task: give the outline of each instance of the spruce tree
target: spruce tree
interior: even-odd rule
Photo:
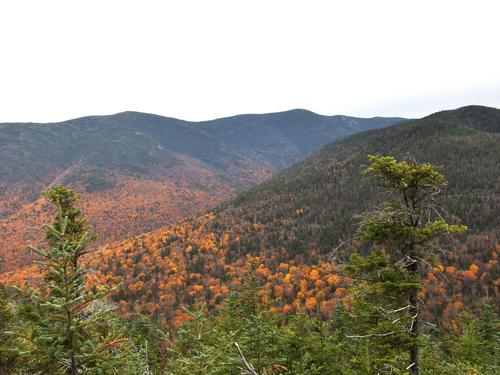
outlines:
[[[12,372],[18,359],[17,352],[11,349],[19,344],[16,341],[16,337],[13,335],[12,328],[17,322],[18,318],[14,300],[15,296],[13,295],[15,291],[8,287],[0,283],[0,375],[6,375]]]
[[[460,317],[460,324],[461,334],[452,338],[452,349],[451,347],[452,356],[456,358],[462,358],[473,364],[480,365],[489,365],[497,367],[500,365],[500,323],[492,307],[484,303],[476,316],[470,312],[464,312]]]
[[[432,164],[402,161],[398,162],[394,157],[369,155],[370,164],[363,173],[372,176],[375,185],[382,188],[386,198],[384,204],[365,218],[358,233],[359,238],[369,241],[375,247],[371,256],[365,259],[353,257],[347,271],[364,275],[358,278],[368,291],[364,298],[358,297],[357,305],[365,312],[365,324],[373,327],[367,334],[357,336],[377,339],[389,348],[400,346],[407,347],[409,362],[406,367],[411,375],[419,374],[419,340],[421,329],[421,303],[417,295],[422,286],[422,274],[427,265],[434,261],[436,255],[435,240],[444,235],[467,230],[466,226],[449,224],[441,217],[439,208],[435,202],[435,197],[447,185],[444,177]]]
[[[39,264],[44,273],[44,283],[39,292],[32,291],[30,304],[24,307],[24,312],[34,324],[30,337],[33,346],[30,357],[39,359],[31,365],[44,373],[76,374],[87,373],[104,374],[128,365],[144,369],[139,360],[132,364],[126,348],[129,344],[123,334],[124,328],[120,326],[119,319],[105,297],[111,290],[101,286],[94,290],[87,288],[85,278],[87,271],[81,258],[92,250],[91,245],[95,238],[88,234],[90,228],[81,213],[75,206],[80,197],[71,189],[58,185],[45,193],[56,209],[56,214],[52,223],[46,226],[46,235],[47,249],[30,248],[40,256]]]

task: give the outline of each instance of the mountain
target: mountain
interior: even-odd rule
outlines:
[[[332,274],[327,255],[343,241],[352,237],[359,221],[356,216],[370,209],[378,199],[378,193],[361,173],[369,154],[393,155],[401,159],[409,159],[441,165],[449,184],[438,200],[453,222],[463,222],[471,228],[468,234],[442,243],[443,255],[426,277],[426,290],[420,297],[426,300],[428,314],[450,320],[467,304],[478,304],[500,298],[500,270],[498,266],[500,211],[500,109],[471,106],[437,113],[425,118],[378,130],[363,132],[329,144],[313,155],[266,182],[243,193],[205,214],[128,240],[107,246],[92,263],[97,276],[114,283],[123,282],[120,291],[115,297],[123,312],[127,314],[142,312],[167,322],[179,321],[185,314],[180,307],[202,300],[213,306],[217,305],[232,288],[237,288],[243,275],[251,268],[263,286],[268,299],[277,299],[276,310],[286,312],[296,309],[317,309],[318,314],[330,316],[338,301],[344,301],[345,287],[349,280]],[[343,258],[354,251],[365,251],[364,244],[354,240],[339,249],[338,255]]]
[[[61,182],[82,181],[88,192],[105,189],[113,185],[114,181],[100,174],[111,171],[129,176],[152,176],[170,170],[180,165],[198,162],[211,171],[235,185],[248,187],[260,179],[252,173],[273,173],[302,159],[332,140],[356,132],[387,126],[405,120],[400,118],[379,118],[365,119],[342,116],[323,116],[304,110],[293,110],[285,112],[257,115],[242,115],[197,123],[137,112],[126,112],[108,116],[93,116],[53,124],[38,124],[28,123],[0,124],[0,145],[1,174],[3,183],[47,182],[65,172]]]
[[[40,240],[42,231],[38,228],[49,218],[45,200],[39,197],[42,191],[58,183],[70,184],[85,195],[83,206],[97,230],[103,243],[149,231],[206,209],[267,178],[307,156],[331,140],[359,131],[387,126],[405,120],[400,118],[383,118],[363,119],[344,116],[323,116],[304,110],[293,110],[285,112],[259,115],[243,115],[203,122],[192,122],[137,112],[126,112],[108,116],[91,116],[58,123],[39,124],[31,123],[0,123],[0,231],[2,235],[0,239],[0,272],[11,269],[28,261],[24,250],[27,242]]]
[[[237,216],[241,222],[253,221],[253,217],[271,233],[285,225],[294,227],[293,243],[297,253],[304,254],[313,248],[322,253],[329,252],[334,244],[353,235],[356,225],[353,215],[360,214],[370,209],[376,192],[360,172],[367,163],[367,154],[392,155],[399,159],[411,159],[443,166],[442,171],[448,179],[448,188],[441,196],[440,200],[445,209],[465,221],[473,233],[500,228],[500,207],[498,203],[500,188],[500,110],[491,108],[471,106],[451,111],[440,112],[422,119],[380,130],[365,132],[351,136],[327,146],[309,158],[295,165],[278,176],[240,195],[236,199],[225,204],[219,212],[219,216],[232,218]],[[290,219],[296,210],[300,210],[301,214],[298,220]],[[266,248],[273,247],[272,243],[264,242]],[[260,235],[263,239],[271,236],[264,233]],[[271,230],[267,224],[276,226]],[[257,250],[250,245],[251,250]]]

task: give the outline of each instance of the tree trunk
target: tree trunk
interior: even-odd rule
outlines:
[[[67,349],[69,349],[70,353],[70,367],[71,375],[78,375],[78,370],[74,353],[74,339],[72,329],[72,317],[71,313],[68,309],[67,312],[67,329],[68,341],[68,345]]]
[[[78,375],[78,371],[76,363],[74,356],[72,356],[71,359],[71,374],[74,375]]]
[[[411,307],[409,310],[412,317],[414,317],[412,324],[410,328],[410,334],[411,338],[416,340],[419,335],[419,314],[417,294],[413,293],[410,297],[410,303]],[[409,351],[409,366],[411,366],[409,369],[409,375],[418,375],[419,373],[418,355],[419,349],[418,343],[413,343]]]
[[[410,335],[411,340],[417,340],[419,336],[419,312],[418,297],[417,292],[412,292],[409,297],[410,306],[409,313],[412,319],[411,327],[409,327]],[[419,375],[419,365],[418,360],[419,346],[418,342],[413,342],[409,349],[409,375]],[[415,275],[418,271],[418,263],[414,261],[408,268],[411,275]]]

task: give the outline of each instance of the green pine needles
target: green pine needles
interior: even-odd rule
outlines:
[[[24,349],[24,355],[30,357],[26,362],[28,369],[49,374],[102,374],[115,373],[121,368],[127,368],[127,373],[148,373],[135,350],[124,335],[124,330],[113,306],[107,302],[106,296],[112,289],[100,285],[94,290],[87,288],[85,278],[87,271],[81,258],[93,250],[90,246],[96,238],[88,234],[90,228],[81,213],[75,206],[80,197],[73,191],[60,185],[44,193],[56,207],[56,215],[52,223],[46,226],[46,238],[49,248],[45,249],[30,247],[40,258],[37,262],[43,271],[45,283],[39,292],[31,290],[28,297],[29,301],[22,306],[22,314],[25,318],[23,326],[18,328],[27,343]],[[138,372],[129,372],[129,368],[139,367]]]
[[[355,304],[365,328],[364,333],[360,335],[351,335],[352,338],[368,338],[372,340],[384,341],[385,355],[379,353],[377,366],[387,366],[396,369],[401,367],[401,356],[397,351],[404,347],[408,352],[408,365],[404,367],[411,375],[419,374],[419,354],[421,323],[421,302],[418,297],[418,293],[422,288],[421,274],[431,263],[435,257],[435,241],[443,236],[466,231],[468,227],[461,225],[453,225],[446,222],[440,213],[441,209],[435,202],[435,198],[447,184],[444,177],[432,164],[402,161],[398,162],[394,157],[368,155],[370,165],[362,172],[372,177],[374,184],[382,188],[386,201],[372,213],[367,214],[358,233],[358,238],[368,241],[375,248],[369,256],[365,258],[355,255],[351,257],[351,263],[347,268],[348,273],[362,275],[361,281],[351,292],[356,295]]]

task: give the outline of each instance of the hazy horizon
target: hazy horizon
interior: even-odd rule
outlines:
[[[380,117],[387,118],[419,119],[433,114],[437,112],[457,109],[468,106],[482,106],[500,109],[500,106],[494,106],[472,103],[463,105],[457,107],[453,107],[438,109],[420,116],[388,115],[359,116],[350,114],[340,113],[325,114],[310,110],[306,108],[293,108],[276,111],[266,112],[247,112],[230,114],[218,117],[196,120],[177,117],[166,114],[146,112],[132,110],[128,110],[112,113],[91,114],[53,121],[0,121],[0,124],[11,123],[39,123],[46,124],[63,122],[88,117],[95,117],[112,116],[117,114],[130,112],[176,119],[178,120],[196,123],[197,122],[205,122],[245,115],[261,115],[286,112],[296,110],[303,110],[324,116],[344,116],[356,118],[363,118],[367,119]]]

